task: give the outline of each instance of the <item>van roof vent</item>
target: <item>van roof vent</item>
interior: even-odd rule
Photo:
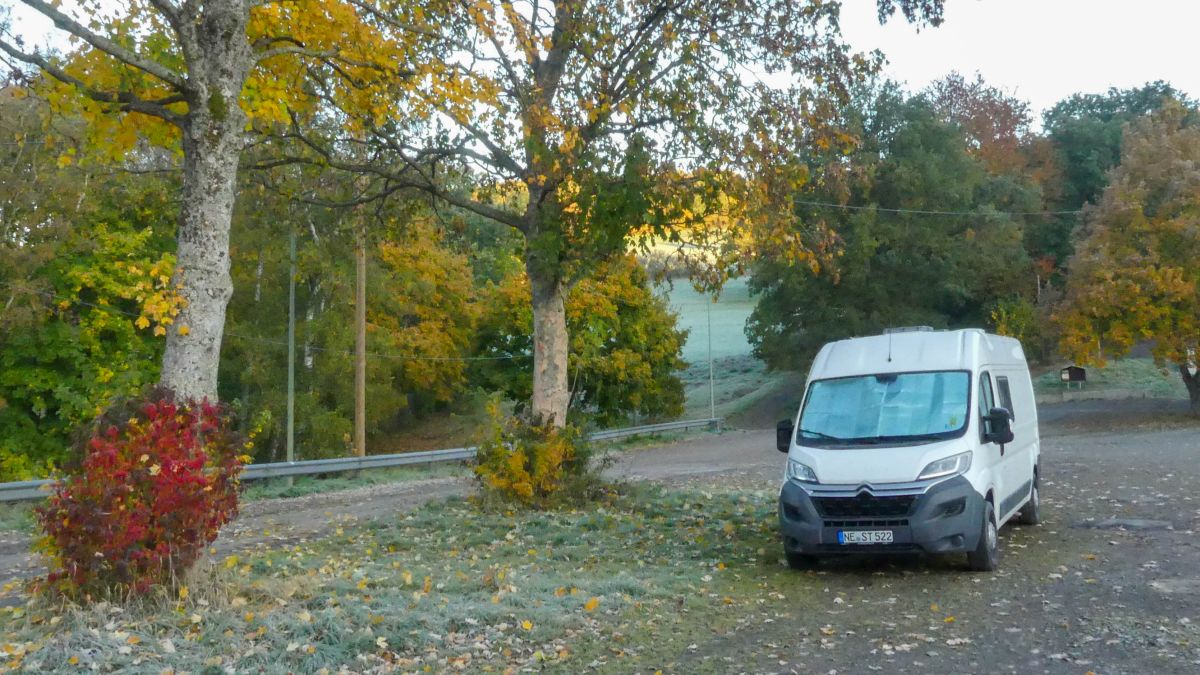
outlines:
[[[936,329],[930,326],[923,326],[916,326],[894,327],[884,329],[883,334],[905,333],[910,332],[932,332]]]

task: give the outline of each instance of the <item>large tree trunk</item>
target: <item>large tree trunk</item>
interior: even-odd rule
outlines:
[[[1200,370],[1196,374],[1192,374],[1187,364],[1180,364],[1179,371],[1189,394],[1191,410],[1193,416],[1200,417]]]
[[[176,282],[186,304],[169,331],[159,383],[183,399],[217,399],[217,374],[227,305],[232,293],[229,254],[229,237],[240,148],[240,133],[233,139],[220,138],[195,124],[185,131],[185,152],[181,212],[177,236]]]
[[[181,399],[216,399],[218,366],[227,306],[232,293],[229,251],[229,237],[246,116],[239,104],[241,89],[253,59],[245,31],[248,13],[242,0],[226,0],[208,3],[196,28],[195,37],[198,48],[189,63],[189,82],[195,89],[188,102],[189,110],[182,132],[183,174],[175,280],[186,303],[168,334],[159,383]]]
[[[565,300],[565,287],[556,270],[548,270],[536,263],[533,256],[527,256],[526,269],[531,287],[534,349],[531,411],[535,421],[554,424],[557,428],[565,425],[570,395],[568,377],[569,338],[566,323]]]

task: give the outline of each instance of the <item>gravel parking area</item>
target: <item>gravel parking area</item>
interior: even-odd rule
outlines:
[[[1200,673],[1200,457],[1199,427],[1182,417],[1177,403],[1145,402],[1082,402],[1051,407],[1043,411],[1043,526],[1002,529],[1002,562],[995,574],[969,573],[959,558],[841,558],[824,561],[816,571],[771,576],[761,613],[733,630],[721,631],[679,656],[684,671],[832,673],[899,672],[974,673]],[[736,470],[671,478],[669,482],[698,487],[769,487],[778,484],[781,459],[750,444],[771,446],[772,435],[763,431],[724,451],[755,458]],[[688,461],[694,468],[715,461],[720,451],[703,449]],[[657,457],[645,464],[650,473],[659,466]]]

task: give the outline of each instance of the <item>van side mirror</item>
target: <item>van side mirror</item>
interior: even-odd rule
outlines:
[[[1006,409],[1001,407],[993,407],[990,412],[982,418],[990,424],[990,432],[985,435],[985,441],[1002,445],[1010,443],[1014,440],[1014,434],[1011,427],[1012,414]]]
[[[794,424],[792,420],[788,419],[779,422],[776,429],[777,433],[777,449],[781,452],[786,453],[790,450],[791,441],[794,431]]]

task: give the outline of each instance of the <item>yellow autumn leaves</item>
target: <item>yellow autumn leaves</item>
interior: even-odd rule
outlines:
[[[471,344],[473,326],[481,308],[473,300],[472,280],[467,257],[442,245],[442,235],[433,222],[416,218],[398,239],[379,244],[378,255],[385,272],[394,282],[389,285],[389,293],[368,309],[368,322],[373,327],[372,338],[378,351],[400,354],[418,354],[428,358],[399,361],[392,365],[395,370],[394,378],[407,391],[422,391],[438,402],[449,402],[458,394],[467,374],[467,362],[455,358],[467,353]]]
[[[576,435],[572,429],[556,429],[546,426],[530,426],[517,420],[503,417],[495,401],[489,404],[491,432],[479,445],[478,454],[479,462],[475,471],[485,487],[505,498],[529,505],[542,505],[554,499],[567,486],[563,480],[564,472],[585,462],[576,462]]]

